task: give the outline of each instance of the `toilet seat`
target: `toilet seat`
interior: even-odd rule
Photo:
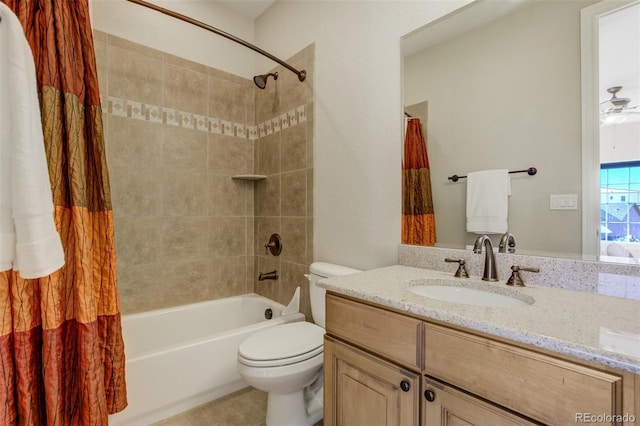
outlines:
[[[323,352],[323,337],[326,330],[316,325],[305,322],[296,322],[270,328],[256,333],[245,340],[240,346],[238,352],[238,361],[246,366],[259,367],[274,367],[295,364],[312,358]]]

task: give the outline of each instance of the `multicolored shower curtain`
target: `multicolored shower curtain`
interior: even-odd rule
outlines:
[[[419,118],[413,118],[408,121],[404,147],[403,172],[403,185],[402,192],[403,200],[402,223],[402,244],[433,246],[436,241],[435,219],[432,198],[429,164],[422,126]]]
[[[107,425],[107,415],[121,410],[127,405],[124,369],[124,348],[121,330],[120,306],[117,290],[113,219],[104,147],[103,128],[88,0],[2,0],[15,12],[23,26],[35,59],[45,144],[55,208],[55,222],[65,250],[65,267],[42,279],[24,280],[14,271],[0,273],[0,423],[7,425]]]

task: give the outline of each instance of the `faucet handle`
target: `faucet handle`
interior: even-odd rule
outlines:
[[[466,263],[465,259],[460,259],[444,258],[445,262],[454,263],[458,263],[459,265],[458,269],[457,270],[454,275],[454,277],[463,278],[469,278],[469,275],[466,269]]]
[[[518,265],[512,265],[511,269],[512,273],[509,279],[507,280],[506,285],[524,287],[525,285],[519,271],[539,272],[539,268],[532,267],[528,268],[521,267]]]
[[[268,243],[264,245],[265,249],[265,255],[269,254],[270,251],[273,256],[279,256],[282,251],[282,241],[280,235],[275,233],[271,235]]]

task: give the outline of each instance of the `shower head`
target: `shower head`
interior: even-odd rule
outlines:
[[[254,77],[253,80],[257,87],[261,89],[265,89],[268,77],[273,75],[273,79],[276,80],[278,79],[278,72],[273,72],[275,73],[271,73],[263,75],[259,75]]]

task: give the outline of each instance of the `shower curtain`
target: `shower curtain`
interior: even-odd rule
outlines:
[[[419,118],[413,118],[408,120],[405,138],[403,166],[403,182],[402,195],[403,199],[402,222],[402,244],[433,246],[436,241],[435,219],[432,198],[429,164],[422,126]]]
[[[15,271],[0,272],[0,420],[1,424],[42,425],[107,425],[107,415],[121,410],[127,405],[124,369],[124,348],[121,331],[119,300],[117,291],[113,220],[104,147],[102,118],[89,13],[88,0],[1,0],[15,12],[23,26],[35,59],[45,145],[55,209],[55,222],[65,250],[65,266],[47,277],[31,280],[22,279]]]

